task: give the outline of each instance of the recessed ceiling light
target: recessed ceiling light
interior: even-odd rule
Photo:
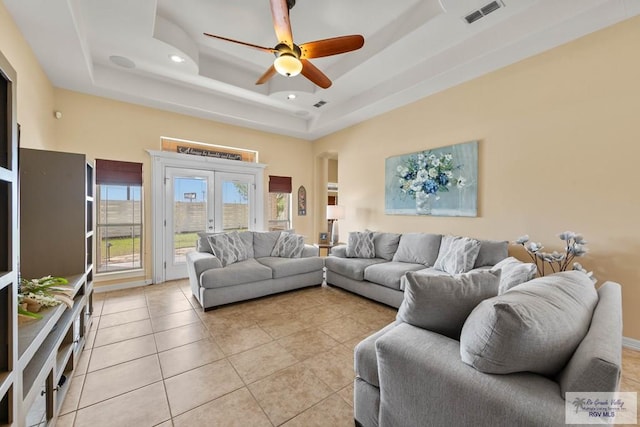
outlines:
[[[296,98],[296,95],[293,93],[289,94],[288,93],[287,98],[288,100],[292,100]]]
[[[176,54],[173,54],[169,55],[170,60],[176,63],[182,63],[186,61],[182,56]]]
[[[131,60],[125,57],[114,55],[109,57],[109,60],[113,63],[121,67],[131,69],[135,68],[135,63]]]

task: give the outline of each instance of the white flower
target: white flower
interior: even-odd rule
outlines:
[[[420,170],[417,174],[417,179],[423,182],[427,180],[429,176],[429,174],[423,169],[424,170]]]
[[[566,231],[564,232],[559,234],[558,237],[562,240],[567,241],[573,239],[576,235],[577,234],[571,231]]]
[[[440,164],[440,160],[436,158],[432,160],[432,166],[434,167],[438,167]]]
[[[529,235],[524,235],[520,237],[514,242],[517,244],[521,244],[523,245],[528,242],[530,238]]]
[[[451,171],[446,171],[445,174],[449,179],[453,177],[453,172]]]
[[[466,184],[466,179],[463,177],[458,177],[456,184],[457,188],[463,188]]]
[[[428,172],[428,175],[433,178],[434,178],[438,176],[438,173],[436,169],[434,168],[430,168]]]
[[[444,155],[445,160],[447,161],[451,161],[453,157],[452,154],[448,153]]]

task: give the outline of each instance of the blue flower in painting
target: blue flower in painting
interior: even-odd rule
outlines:
[[[435,180],[429,180],[427,181],[426,181],[424,186],[425,192],[425,193],[430,194],[435,194],[438,190],[439,187]]]
[[[441,173],[438,177],[439,184],[443,186],[445,186],[449,183],[449,179],[447,175],[443,173]]]

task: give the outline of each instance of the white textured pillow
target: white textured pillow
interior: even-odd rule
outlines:
[[[535,278],[537,271],[536,265],[532,263],[525,263],[513,257],[509,257],[501,261],[491,268],[492,271],[501,270],[501,276],[498,294],[500,295],[517,285],[527,282]]]
[[[300,258],[304,249],[304,236],[286,232],[282,232],[279,237],[270,255],[274,257],[295,258]]]
[[[348,244],[346,250],[346,256],[350,258],[374,258],[375,256],[374,236],[372,232],[349,232]]]
[[[555,375],[565,366],[586,334],[591,322],[593,312],[598,300],[598,294],[589,276],[579,271],[567,271],[535,279],[520,285],[501,295],[481,302],[468,317],[462,329],[460,340],[460,352],[462,361],[482,372],[494,374],[506,374],[516,372],[532,372],[550,376]]]
[[[497,295],[500,276],[500,271],[481,270],[453,276],[437,276],[421,272],[406,272],[404,298],[397,315],[397,319],[409,324],[441,334],[457,340],[465,321],[474,308],[482,301]]]
[[[207,236],[207,238],[213,254],[219,259],[223,266],[224,266],[248,259],[247,249],[238,232],[236,230],[228,233],[215,234]]]
[[[458,274],[470,271],[474,265],[480,249],[480,241],[466,237],[444,236],[442,239],[437,259],[433,268],[452,274]]]

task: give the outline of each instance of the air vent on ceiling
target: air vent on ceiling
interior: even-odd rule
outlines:
[[[319,108],[323,106],[328,102],[322,100],[320,102],[319,100],[316,104],[312,105],[317,108]]]
[[[495,11],[505,6],[501,1],[494,1],[487,4],[479,9],[467,14],[464,18],[466,22],[470,24]]]

